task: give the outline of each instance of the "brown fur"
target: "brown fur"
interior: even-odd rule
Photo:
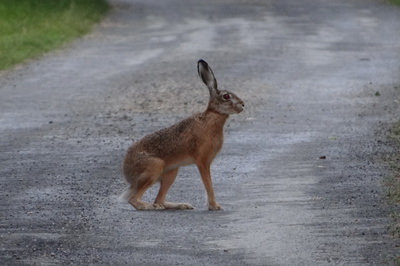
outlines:
[[[210,173],[210,166],[213,160],[222,147],[223,143],[223,128],[229,114],[240,113],[243,109],[244,105],[240,98],[231,92],[218,90],[216,81],[211,69],[205,61],[201,60],[198,63],[198,73],[210,90],[210,99],[206,110],[187,118],[168,128],[163,129],[146,136],[131,146],[128,150],[123,163],[123,170],[126,180],[131,184],[126,199],[138,210],[186,209],[193,209],[192,205],[185,203],[174,203],[166,202],[165,198],[168,190],[174,181],[179,167],[191,164],[196,164],[200,173],[207,194],[209,210],[218,210],[222,207],[216,203]],[[160,189],[154,203],[143,202],[141,198],[145,191],[156,182],[160,182]],[[229,99],[224,99],[225,94],[229,94]]]

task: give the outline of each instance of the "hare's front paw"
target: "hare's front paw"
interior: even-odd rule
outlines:
[[[213,204],[212,205],[210,204],[208,208],[209,211],[213,211],[222,210],[222,207],[218,204],[217,203]]]

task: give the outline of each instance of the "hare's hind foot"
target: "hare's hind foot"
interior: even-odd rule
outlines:
[[[139,200],[130,200],[129,202],[135,209],[140,210],[165,210],[165,208],[163,205],[156,203],[152,203],[154,204],[144,202]]]
[[[184,210],[194,209],[195,208],[191,205],[187,203],[175,203],[169,202],[165,202],[161,204],[166,209]]]

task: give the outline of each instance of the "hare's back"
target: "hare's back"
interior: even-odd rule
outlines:
[[[167,157],[179,154],[187,153],[193,151],[196,147],[192,144],[195,144],[197,136],[196,131],[197,126],[196,125],[195,118],[189,117],[167,128],[162,129],[146,136],[139,141],[133,145],[134,149],[138,151],[143,151],[156,157],[165,159]]]

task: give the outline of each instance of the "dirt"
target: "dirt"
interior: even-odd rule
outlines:
[[[386,193],[383,183],[389,171],[382,158],[393,149],[386,140],[386,129],[398,119],[400,95],[400,9],[378,1],[245,1],[235,0],[207,1],[154,1],[112,0],[113,10],[88,36],[44,57],[0,74],[0,200],[0,260],[3,265],[305,265],[395,265],[394,259],[399,253],[399,242],[388,234],[390,209],[385,201]],[[196,167],[182,168],[167,200],[188,202],[197,208],[191,211],[138,212],[119,198],[126,186],[121,171],[122,158],[132,141],[205,108],[209,94],[197,75],[196,64],[201,57],[211,65],[220,86],[236,93],[246,104],[246,112],[231,117],[225,129],[225,143],[211,170],[217,200],[225,210],[218,212],[209,212],[205,203],[204,191]],[[157,191],[157,185],[144,196],[147,201],[153,200]]]

